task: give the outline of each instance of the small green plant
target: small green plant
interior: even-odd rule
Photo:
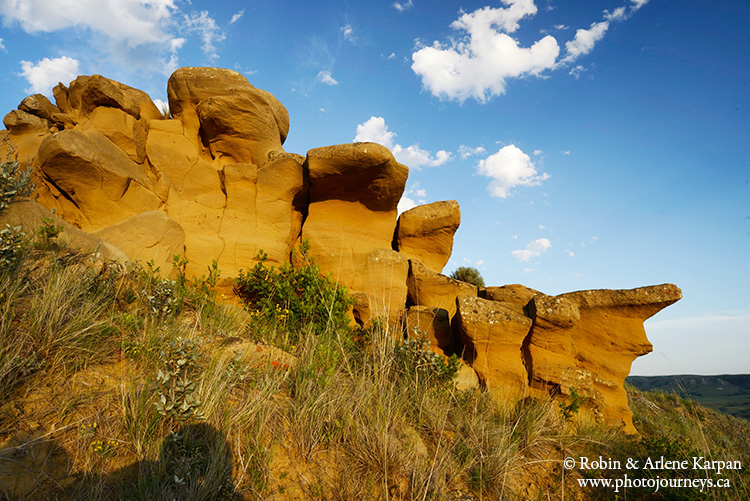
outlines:
[[[20,171],[16,160],[7,160],[0,165],[0,211],[6,209],[16,196],[30,196],[36,186],[31,182],[32,170]]]
[[[451,278],[465,282],[477,286],[479,289],[485,286],[484,280],[479,270],[473,267],[461,266],[451,273],[450,276]]]
[[[55,220],[53,216],[56,214],[56,210],[52,208],[52,215],[42,219],[42,223],[37,230],[37,235],[39,239],[38,245],[42,248],[49,249],[54,249],[57,245],[56,240],[59,235],[64,229],[63,225],[58,226],[54,224]]]
[[[346,288],[321,273],[320,268],[308,255],[309,245],[305,241],[300,247],[299,259],[305,264],[297,268],[288,263],[282,265],[277,269],[265,265],[268,257],[265,252],[259,251],[254,268],[246,272],[240,271],[234,290],[245,306],[255,317],[262,317],[285,324],[287,329],[297,331],[300,327],[311,328],[317,335],[328,329],[348,328],[349,321],[346,315],[348,308],[353,303]]]
[[[151,312],[160,318],[166,317],[175,312],[179,303],[176,293],[176,282],[165,279],[154,281],[148,289],[144,289],[142,293],[146,300]]]
[[[91,448],[94,453],[100,457],[106,459],[110,459],[114,456],[119,445],[117,441],[111,440],[96,440],[91,443]]]
[[[565,401],[561,400],[557,402],[563,419],[567,421],[571,419],[573,415],[577,414],[582,406],[587,402],[588,398],[579,394],[576,387],[571,387],[569,398]]]
[[[460,362],[454,354],[449,358],[433,352],[430,348],[430,341],[423,336],[400,341],[396,346],[394,353],[395,366],[399,375],[407,377],[414,380],[419,384],[430,386],[446,386],[451,384],[458,372]]]
[[[4,229],[0,230],[0,269],[10,269],[19,260],[23,244],[23,240],[25,236],[22,226],[12,227],[8,224]]]
[[[200,352],[199,347],[193,340],[178,338],[167,343],[160,353],[160,367],[157,374],[157,381],[158,401],[153,403],[160,414],[175,423],[185,422],[191,419],[204,419],[200,410],[201,402],[195,397],[196,383],[195,378],[199,372],[199,362]]]

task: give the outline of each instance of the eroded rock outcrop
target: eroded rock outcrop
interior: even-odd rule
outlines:
[[[499,394],[499,398],[521,398],[527,395],[528,385],[528,375],[522,358],[522,346],[532,327],[532,319],[517,313],[502,303],[471,296],[459,296],[457,300],[457,314],[456,319],[462,347],[462,357],[469,362],[476,372],[481,382],[490,390]]]
[[[393,248],[408,257],[422,262],[426,267],[440,273],[449,260],[452,250],[454,235],[460,224],[460,210],[457,201],[452,200],[432,203],[415,207],[402,213],[398,220],[398,226]]]
[[[310,180],[308,213],[302,231],[301,239],[310,241],[310,256],[328,273],[354,290],[369,294],[370,309],[376,316],[385,315],[392,320],[400,320],[406,300],[406,279],[409,267],[407,259],[391,248],[397,217],[397,204],[403,193],[409,169],[396,161],[388,149],[375,143],[356,143],[318,148],[309,151],[305,163]]]
[[[623,384],[635,359],[652,351],[652,346],[646,337],[643,322],[664,308],[679,300],[682,296],[680,289],[670,283],[627,290],[593,290],[568,293],[553,297],[541,295],[535,297],[530,304],[530,313],[534,319],[534,327],[528,343],[528,357],[531,366],[529,371],[531,387],[546,393],[569,395],[574,386],[580,394],[589,398],[608,420],[622,420],[627,432],[635,432]]]
[[[457,201],[444,201],[410,209],[397,218],[397,206],[405,187],[409,169],[395,160],[389,149],[371,142],[318,147],[301,156],[282,149],[290,126],[288,111],[272,94],[254,87],[236,71],[213,68],[180,68],[170,77],[167,87],[169,114],[159,110],[145,93],[99,75],[85,76],[53,89],[55,104],[40,93],[26,98],[4,118],[0,155],[12,149],[21,164],[35,169],[38,203],[27,200],[2,213],[3,221],[34,227],[55,208],[67,234],[83,249],[98,248],[107,258],[152,260],[165,271],[170,269],[172,254],[183,254],[189,261],[187,276],[200,276],[216,259],[227,288],[240,269],[251,269],[260,250],[265,252],[271,265],[293,262],[293,246],[308,241],[310,257],[336,280],[348,286],[356,302],[351,317],[362,325],[384,317],[397,334],[425,333],[436,353],[463,355],[461,382],[469,388],[480,382],[494,394],[519,398],[531,395],[567,396],[574,388],[607,418],[634,432],[623,385],[633,359],[652,350],[643,330],[643,321],[682,296],[677,286],[665,285],[622,291],[586,291],[550,296],[518,284],[480,289],[440,274],[450,257],[454,235],[461,220]]]

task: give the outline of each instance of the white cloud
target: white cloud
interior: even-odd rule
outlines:
[[[358,38],[355,34],[351,24],[347,24],[339,29],[343,33],[344,39],[355,45]]]
[[[566,156],[571,154],[571,151],[570,150],[566,150],[562,152],[564,156],[565,154]]]
[[[421,149],[417,142],[405,148],[398,144],[393,147],[392,151],[396,160],[410,167],[418,169],[424,166],[431,167],[439,166],[453,159],[451,153],[445,150],[439,150],[433,157],[429,151]]]
[[[493,178],[488,187],[491,197],[505,198],[509,196],[512,189],[518,186],[537,186],[550,177],[546,173],[539,175],[530,157],[519,148],[514,145],[508,145],[489,157],[480,161],[477,167],[477,172],[481,175]]]
[[[222,41],[226,39],[226,35],[218,26],[213,18],[209,15],[208,11],[202,11],[199,13],[194,12],[189,15],[184,15],[184,24],[185,30],[189,33],[198,33],[203,42],[202,50],[206,56],[213,60],[218,59],[218,55],[214,44]]]
[[[540,224],[538,227],[540,230],[547,230],[549,229],[545,226]]]
[[[152,100],[158,109],[165,115],[169,115],[169,106],[168,102],[162,100],[157,98]]]
[[[569,71],[569,74],[573,76],[577,79],[581,78],[579,77],[587,70],[581,65],[577,65]]]
[[[26,79],[31,86],[23,90],[29,93],[39,93],[50,95],[52,88],[60,82],[67,85],[79,75],[79,61],[66,56],[53,59],[45,58],[35,64],[29,61],[21,61],[22,72],[18,75]]]
[[[484,103],[490,98],[504,93],[507,79],[528,76],[539,76],[544,70],[553,68],[560,49],[554,37],[547,35],[528,48],[520,47],[519,42],[507,34],[517,31],[521,19],[535,14],[537,9],[532,0],[502,0],[508,8],[494,8],[486,7],[463,15],[451,24],[452,29],[466,32],[466,36],[445,45],[435,41],[432,46],[421,48],[412,54],[412,70],[422,78],[423,86],[435,96],[463,102],[470,97]]]
[[[84,28],[104,34],[111,38],[127,42],[131,46],[155,42],[162,43],[167,41],[172,37],[166,32],[167,24],[175,8],[175,0],[80,0],[74,1],[44,0],[5,1],[0,4],[0,11],[7,21],[17,21],[25,31],[30,33],[55,31],[68,28]]]
[[[650,0],[631,0],[632,5],[631,6],[631,12],[635,12],[648,2]]]
[[[605,20],[610,21],[618,21],[622,20],[626,18],[626,7],[622,6],[614,10],[615,11],[610,12],[606,10],[604,12],[604,16]]]
[[[542,238],[535,240],[526,245],[525,249],[511,251],[512,256],[523,262],[529,262],[532,258],[540,256],[548,250],[552,246],[549,240],[545,238]]]
[[[609,27],[609,21],[593,22],[589,29],[578,29],[573,40],[566,42],[566,51],[567,55],[559,62],[562,64],[569,63],[592,51],[596,43],[603,38]]]
[[[417,206],[423,204],[427,203],[427,199],[426,190],[418,188],[420,183],[416,182],[411,185],[407,186],[398,204],[397,208],[398,214]]]
[[[229,23],[231,25],[237,22],[244,14],[245,10],[243,9],[233,15]]]
[[[316,80],[322,83],[327,85],[332,86],[338,85],[338,81],[333,78],[330,71],[320,71],[317,76]]]
[[[486,153],[486,149],[482,146],[472,148],[465,145],[460,145],[458,149],[458,153],[461,159],[466,159],[472,156],[478,155]]]
[[[475,262],[475,266],[479,267],[483,265],[485,261],[481,259]]]
[[[533,151],[533,155],[538,156],[542,155],[543,153],[543,151],[538,149]]]
[[[566,25],[562,24],[559,24],[554,26],[554,28],[557,30],[566,30],[570,28]]]
[[[159,72],[169,74],[179,65],[178,52],[186,42],[185,35],[193,35],[201,40],[204,53],[211,59],[217,59],[216,44],[226,38],[225,32],[206,11],[185,13],[180,11],[180,6],[191,3],[177,0],[11,0],[0,2],[0,13],[6,26],[16,23],[29,34],[48,33],[73,29],[87,38],[87,45],[78,49],[92,55],[91,59],[97,61],[91,70],[101,72],[109,65],[132,72]],[[229,25],[236,23],[242,15],[242,10],[232,17]]]
[[[0,50],[6,51],[6,46],[5,48],[4,42],[2,38],[0,38]]]
[[[567,250],[565,251],[570,257],[574,257],[575,256],[574,252],[570,250]]]
[[[397,1],[392,4],[393,7],[400,12],[402,12],[407,10],[413,7],[413,0],[408,0],[407,2],[401,3]]]
[[[354,142],[374,142],[382,145],[392,150],[394,143],[394,137],[397,135],[389,129],[385,122],[384,118],[372,116],[367,121],[361,124],[357,125]]]
[[[445,150],[439,150],[434,156],[427,150],[420,149],[418,142],[407,147],[395,143],[394,139],[397,133],[390,131],[383,117],[372,116],[367,121],[357,126],[354,142],[374,142],[382,145],[390,149],[397,161],[406,165],[409,167],[419,169],[424,166],[433,167],[441,165],[453,159],[453,154]]]

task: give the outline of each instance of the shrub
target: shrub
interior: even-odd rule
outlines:
[[[424,338],[419,339],[411,338],[401,341],[396,345],[394,353],[394,360],[397,373],[401,376],[405,376],[424,386],[446,386],[452,383],[458,372],[459,366],[458,358],[454,355],[447,358],[430,350],[430,341]]]
[[[0,230],[0,269],[10,269],[18,260],[20,256],[20,251],[23,245],[23,239],[25,235],[21,226],[13,227],[6,225],[6,228]]]
[[[320,268],[308,256],[309,245],[305,241],[300,247],[300,258],[304,264],[297,268],[286,262],[277,269],[266,266],[267,254],[261,250],[256,257],[257,263],[252,270],[240,271],[234,290],[247,309],[256,315],[285,324],[290,331],[297,331],[300,327],[311,328],[317,335],[328,329],[348,328],[349,322],[346,312],[353,303],[346,288],[321,273]]]
[[[485,286],[484,280],[480,273],[478,269],[471,267],[461,266],[451,273],[450,277],[454,279],[462,281],[467,283],[472,284],[480,288]]]
[[[181,338],[177,339],[166,343],[160,354],[160,368],[157,374],[157,390],[159,394],[159,399],[155,404],[157,411],[162,415],[177,423],[187,421],[192,418],[203,419],[200,409],[201,403],[194,395],[196,388],[195,376],[199,373],[199,359],[200,353],[198,345],[193,341]]]
[[[30,196],[35,186],[31,181],[32,170],[20,171],[16,161],[6,161],[0,164],[0,210],[7,208],[15,196]]]

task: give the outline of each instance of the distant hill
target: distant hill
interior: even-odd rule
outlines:
[[[718,375],[714,376],[694,375],[671,375],[669,376],[631,376],[627,378],[626,382],[642,390],[653,391],[673,392],[684,398],[688,398],[715,410],[750,420],[750,375]]]

